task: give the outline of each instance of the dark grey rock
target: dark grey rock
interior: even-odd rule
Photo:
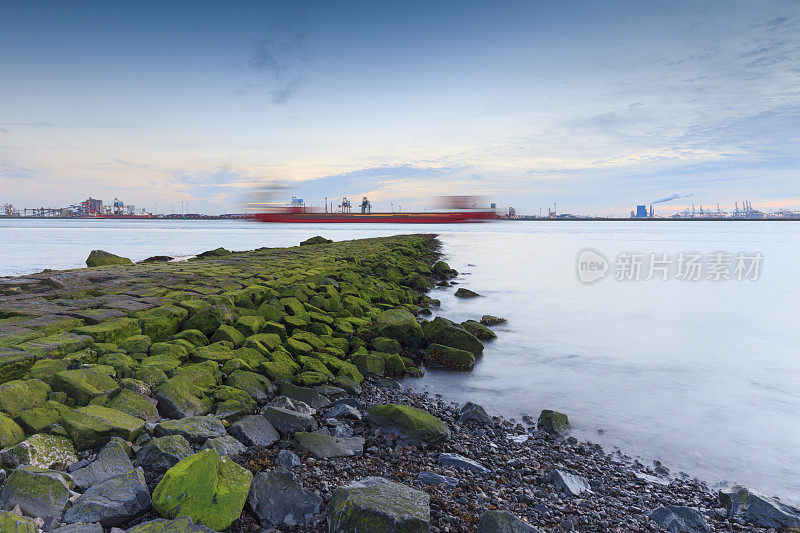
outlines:
[[[648,518],[671,533],[704,533],[712,531],[704,516],[699,511],[688,507],[669,506],[665,507],[660,507],[652,511]]]
[[[398,382],[390,379],[384,378],[380,378],[375,381],[374,384],[376,387],[387,390],[400,390],[401,386]]]
[[[591,488],[588,481],[584,477],[568,473],[557,469],[552,469],[547,476],[547,480],[555,485],[557,489],[571,496],[577,496],[584,492],[591,492]]]
[[[571,428],[567,415],[556,411],[548,410],[542,410],[537,421],[537,429],[544,431],[550,434],[565,436],[570,432]]]
[[[277,455],[275,459],[275,464],[280,467],[282,467],[288,471],[291,471],[294,467],[302,465],[298,456],[294,453],[287,449],[285,449],[280,451]]]
[[[295,480],[290,472],[273,470],[266,472],[259,472],[253,479],[247,501],[250,508],[262,527],[273,527],[284,526],[295,527],[302,524],[309,524],[314,515],[320,511],[322,500],[320,496],[304,490],[301,483]]]
[[[366,411],[367,407],[366,403],[358,397],[349,397],[345,398],[341,398],[336,400],[331,403],[331,408],[341,405],[349,405],[361,411]]]
[[[296,412],[303,414],[312,415],[316,414],[316,409],[301,400],[292,399],[285,396],[277,396],[270,402],[269,406]]]
[[[258,445],[268,447],[281,438],[279,434],[266,418],[260,415],[249,415],[236,422],[230,426],[230,435],[240,441],[243,445],[248,447]]]
[[[131,471],[135,468],[128,455],[127,447],[119,438],[114,438],[103,447],[96,459],[84,467],[74,471],[71,475],[76,486],[82,491],[96,483]]]
[[[317,423],[311,415],[278,407],[268,406],[261,411],[263,417],[276,429],[284,436],[291,435],[298,431],[312,431],[317,429]]]
[[[356,420],[362,420],[362,413],[354,406],[346,404],[338,404],[327,411],[324,416],[327,418],[340,418]]]
[[[155,437],[159,437],[169,435],[180,435],[187,439],[190,443],[197,445],[204,443],[207,439],[226,435],[225,427],[220,420],[212,416],[201,416],[187,417],[176,420],[163,421],[156,425],[153,433]]]
[[[342,437],[346,438],[354,436],[353,428],[348,425],[343,423],[339,423],[329,429],[331,436],[336,437]]]
[[[764,495],[758,492],[739,485],[736,485],[719,493],[718,498],[728,511],[728,516],[742,516],[746,519],[764,527],[771,527],[779,529],[787,529],[791,527],[800,527],[800,509],[796,508]]]
[[[459,422],[464,423],[472,422],[478,424],[493,425],[493,421],[483,407],[472,402],[466,402],[459,411]]]
[[[167,435],[153,439],[140,449],[136,455],[136,463],[149,473],[162,474],[182,459],[191,455],[194,453],[188,440],[181,435]]]
[[[77,499],[73,505],[65,512],[62,522],[67,524],[74,523],[89,523],[98,522],[105,527],[118,526],[137,516],[142,514],[151,508],[151,502],[142,467],[138,467],[134,471],[108,479],[93,485]]]
[[[23,513],[29,516],[45,518],[50,517],[60,517],[69,500],[71,494],[70,490],[71,484],[68,476],[62,473],[29,465],[21,465],[14,470],[9,477],[0,495],[0,500],[3,508],[12,509],[18,504]]]
[[[312,388],[300,387],[284,381],[285,382],[280,382],[279,387],[280,394],[294,400],[299,400],[307,404],[315,409],[320,409],[330,405],[330,400]]]
[[[468,470],[482,474],[489,474],[491,471],[476,461],[455,453],[443,453],[438,456],[437,462],[442,465],[462,469]]]
[[[416,481],[426,485],[446,485],[450,487],[456,487],[459,481],[453,477],[440,475],[430,471],[423,471],[418,474]]]
[[[205,449],[212,448],[218,452],[220,456],[231,457],[244,453],[247,449],[244,445],[235,438],[229,435],[225,435],[225,436],[208,439],[201,449],[201,451]]]
[[[492,510],[487,510],[481,516],[479,520],[477,532],[480,533],[539,533],[538,529],[523,521],[508,511]]]
[[[50,533],[103,533],[104,530],[101,524],[97,523],[81,524],[83,523],[72,524],[64,525],[55,529],[50,530]]]
[[[337,489],[328,507],[328,524],[330,533],[342,533],[360,530],[359,525],[366,521],[370,524],[370,531],[383,532],[425,532],[430,530],[430,496],[424,492],[378,477],[369,477],[352,482]]]
[[[346,457],[363,454],[363,449],[364,439],[360,437],[342,438],[338,438],[318,433],[298,432],[294,436],[297,447],[301,450],[307,451],[317,458]]]

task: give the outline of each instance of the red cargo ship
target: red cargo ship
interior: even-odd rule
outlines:
[[[361,204],[361,212],[350,213],[350,202],[345,197],[339,205],[340,212],[323,212],[304,205],[302,199],[293,198],[289,206],[273,208],[267,211],[254,213],[253,218],[261,222],[284,223],[394,223],[443,224],[486,221],[499,218],[495,211],[488,209],[480,209],[473,207],[460,207],[468,197],[460,197],[456,200],[450,199],[449,204],[457,209],[450,211],[412,212],[371,212],[371,205],[365,196]]]

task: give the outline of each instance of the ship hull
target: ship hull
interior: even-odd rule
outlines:
[[[287,213],[277,212],[255,213],[254,219],[261,222],[282,223],[377,223],[414,224],[443,224],[485,221],[498,218],[494,212],[486,211],[467,211],[463,212],[442,212],[428,213],[422,212],[400,213],[331,213],[295,212]]]

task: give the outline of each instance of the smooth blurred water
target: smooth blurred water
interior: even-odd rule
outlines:
[[[496,414],[536,416],[542,408],[567,412],[579,438],[595,441],[647,459],[659,459],[674,470],[680,469],[706,479],[736,481],[795,502],[800,501],[800,348],[799,223],[772,222],[510,222],[445,226],[385,225],[271,225],[234,221],[0,220],[0,276],[82,266],[90,250],[100,248],[139,260],[151,255],[189,255],[220,246],[235,250],[292,245],[317,233],[335,240],[406,233],[440,233],[446,260],[462,273],[458,281],[483,296],[469,301],[453,298],[455,287],[431,292],[442,301],[441,314],[459,321],[489,313],[508,318],[471,373],[431,372],[406,384],[440,393],[454,401],[474,400]],[[587,286],[576,277],[576,256],[585,248],[595,249],[612,259],[622,251],[647,253],[714,252],[760,252],[765,256],[759,281],[655,281],[621,282],[610,278]]]

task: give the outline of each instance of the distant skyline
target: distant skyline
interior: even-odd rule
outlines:
[[[727,2],[364,2],[63,2],[7,1],[0,24],[0,200],[19,207],[62,206],[93,197],[164,211],[188,201],[192,212],[219,213],[240,211],[250,185],[275,179],[293,186],[286,190],[320,206],[324,198],[369,196],[377,209],[422,207],[433,194],[475,194],[527,214],[558,204],[559,212],[625,216],[637,206],[677,193],[694,195],[656,206],[668,213],[692,204],[729,209],[747,197],[756,209],[800,208],[800,5],[797,1]]]

